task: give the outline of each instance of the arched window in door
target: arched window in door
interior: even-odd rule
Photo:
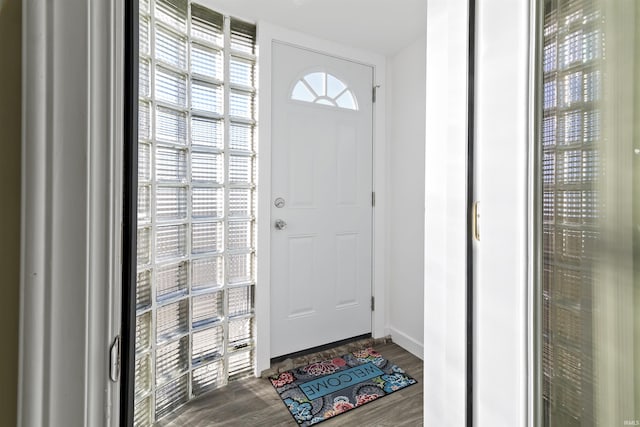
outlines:
[[[306,75],[297,82],[292,91],[291,95],[291,99],[299,101],[312,103],[346,109],[353,110],[358,110],[356,98],[344,82],[331,74],[323,72],[313,72]]]

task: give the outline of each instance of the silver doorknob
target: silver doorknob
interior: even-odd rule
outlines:
[[[275,227],[277,230],[281,230],[285,229],[287,225],[285,221],[281,219],[277,219],[275,222]]]

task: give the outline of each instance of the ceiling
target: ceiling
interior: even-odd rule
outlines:
[[[203,4],[246,20],[259,21],[266,21],[280,26],[354,47],[386,55],[392,55],[426,33],[426,0],[200,0]]]

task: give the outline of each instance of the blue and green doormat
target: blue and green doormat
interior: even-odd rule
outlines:
[[[294,418],[299,425],[304,427],[313,425],[392,393],[418,382],[410,377],[400,368],[384,358],[371,348],[351,353],[329,360],[316,363],[272,376],[269,379]]]

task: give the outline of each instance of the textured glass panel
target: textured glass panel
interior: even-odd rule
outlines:
[[[581,29],[566,36],[562,44],[561,55],[561,59],[560,61],[563,69],[564,69],[575,63],[582,62],[583,60],[583,33]]]
[[[152,415],[153,413],[151,405],[151,395],[139,401],[136,401],[134,409],[134,427],[147,427],[152,425]]]
[[[187,250],[186,246],[187,242],[187,227],[184,225],[171,225],[173,226],[157,227],[156,250],[156,258],[159,259],[182,257],[186,255]]]
[[[584,143],[591,143],[596,142],[600,140],[601,128],[601,118],[600,111],[596,110],[592,111],[588,111],[584,113]]]
[[[555,145],[556,141],[556,124],[557,120],[555,115],[550,117],[546,117],[543,121],[542,134],[542,141],[545,148]]]
[[[581,218],[581,191],[562,191],[558,193],[558,217],[561,222],[566,223],[579,223]]]
[[[192,73],[215,79],[222,80],[223,65],[222,54],[220,50],[205,47],[199,44],[192,43],[191,56],[191,71]]]
[[[146,270],[137,273],[136,292],[136,310],[142,310],[149,307],[151,304],[151,270]]]
[[[250,217],[252,214],[253,205],[252,200],[253,196],[251,190],[247,189],[229,189],[229,217]]]
[[[156,113],[156,138],[161,141],[165,141],[182,144],[185,144],[187,139],[187,115],[183,112],[167,108],[159,107]]]
[[[556,91],[557,89],[555,81],[549,81],[544,83],[544,97],[543,106],[545,110],[552,109],[556,107]]]
[[[156,278],[157,300],[162,301],[163,299],[172,298],[180,295],[184,295],[188,292],[187,285],[188,268],[186,262],[182,262],[182,263],[159,267],[156,272]]]
[[[198,368],[193,371],[192,390],[194,395],[199,395],[205,392],[222,386],[225,382],[224,378],[223,361],[221,360],[206,365],[202,367]]]
[[[253,286],[243,286],[245,287],[230,288],[228,291],[228,312],[229,316],[236,316],[248,314],[253,312]]]
[[[559,143],[565,145],[577,143],[582,141],[582,113],[579,111],[570,111],[560,117],[559,132],[558,139],[559,137]]]
[[[230,94],[229,105],[229,114],[232,116],[238,117],[246,119],[252,119],[254,115],[254,94],[249,92],[237,91],[232,90]]]
[[[160,182],[176,182],[180,183],[186,181],[187,166],[186,163],[186,151],[181,149],[177,149],[165,147],[157,147],[156,152],[156,180]]]
[[[584,39],[584,60],[585,62],[593,60],[598,58],[601,56],[600,53],[602,46],[600,39],[601,38],[599,30],[595,30],[585,34]]]
[[[173,28],[182,32],[186,32],[187,10],[188,5],[186,0],[157,0],[156,5],[155,14],[157,21],[162,22]]]
[[[581,168],[582,158],[580,150],[570,150],[566,151],[558,151],[558,178],[562,183],[567,184],[578,183],[581,178]]]
[[[223,93],[222,86],[198,81],[192,81],[191,92],[191,105],[192,109],[218,114],[223,114]]]
[[[217,291],[219,292],[210,293],[192,297],[192,327],[197,328],[216,321],[220,319],[223,315],[223,291]],[[220,334],[222,334],[221,329],[220,330]]]
[[[191,33],[192,37],[214,44],[221,47],[223,43],[223,16],[211,10],[196,4],[192,4],[192,20]]]
[[[543,220],[546,222],[553,222],[555,217],[555,193],[552,191],[544,191],[543,194]]]
[[[204,183],[222,183],[223,158],[220,154],[193,152],[192,155],[192,181]]]
[[[187,89],[187,81],[186,76],[182,75],[161,67],[156,67],[156,98],[157,100],[173,104],[182,107],[186,107]]]
[[[221,255],[213,258],[201,259],[192,261],[192,289],[196,290],[208,288],[214,288],[221,287],[223,283],[223,279],[222,275],[223,271],[223,264]]]
[[[230,41],[231,49],[242,52],[253,54],[255,53],[255,47],[256,29],[255,25],[250,24],[233,19],[231,19],[231,30]]]
[[[229,79],[232,84],[236,84],[251,87],[255,86],[255,62],[247,59],[231,56],[230,63],[230,72]]]
[[[239,150],[252,151],[254,146],[254,127],[251,125],[236,123],[231,122],[229,131],[230,135],[230,148],[235,150]]]
[[[253,318],[245,318],[241,319],[229,320],[228,324],[229,332],[229,349],[232,350],[246,347],[251,343],[252,332]]]
[[[138,186],[138,201],[137,206],[138,220],[138,224],[147,223],[151,220],[151,196],[150,194],[151,190],[149,186],[143,186]]]
[[[249,249],[253,247],[253,229],[251,221],[229,221],[228,226],[228,233],[227,248],[231,250],[242,249]]]
[[[136,344],[136,352],[141,352],[146,350],[150,348],[151,342],[151,322],[152,316],[150,311],[145,313],[137,316],[136,319],[136,336],[135,340]]]
[[[566,107],[582,101],[583,97],[583,72],[578,71],[567,75],[562,79],[562,83],[560,91],[561,93],[561,105]]]
[[[557,65],[557,45],[555,42],[547,45],[544,48],[543,70],[546,74],[546,72],[550,72],[556,69]]]
[[[149,0],[139,0],[139,11],[141,15],[144,14],[148,14],[150,10],[149,7]]]
[[[229,157],[229,181],[232,183],[251,183],[253,179],[253,161],[252,157],[248,156],[233,156],[233,155]]]
[[[150,388],[153,381],[151,366],[151,362],[150,355],[148,353],[136,356],[135,361],[135,392],[136,398],[143,395],[150,391]]]
[[[595,191],[582,191],[582,219],[584,223],[595,224],[601,217],[601,205],[599,199],[599,193]]]
[[[188,332],[188,324],[189,306],[187,298],[164,306],[157,309],[156,329],[157,329],[156,339],[158,342],[168,340]]]
[[[144,143],[139,143],[138,148],[138,179],[139,183],[149,182],[151,179],[151,145]]]
[[[224,128],[222,120],[216,119],[209,119],[198,117],[192,117],[191,121],[192,133],[192,145],[197,146],[201,146],[209,148],[213,148],[222,149],[223,145],[223,130]]]
[[[549,186],[555,183],[555,152],[545,152],[543,158],[543,182],[545,186]]]
[[[189,338],[186,336],[178,340],[174,341],[158,346],[156,353],[156,384],[160,384],[179,376],[187,370],[189,365]]]
[[[586,74],[584,84],[584,102],[591,102],[596,101],[600,99],[600,90],[601,86],[600,71],[598,70]]]
[[[228,372],[230,379],[232,379],[245,376],[250,374],[253,366],[253,351],[244,351],[242,352],[234,353],[229,355],[228,361],[229,365]]]
[[[150,116],[150,110],[149,103],[141,101],[139,101],[138,108],[138,136],[139,140],[150,140],[150,125],[151,121]]]
[[[156,190],[156,214],[158,221],[178,220],[187,218],[187,189],[183,187],[162,187],[158,186]]]
[[[139,228],[137,234],[137,265],[143,265],[150,263],[151,239],[151,229],[147,227],[145,228]]]
[[[223,330],[222,326],[214,326],[216,327],[193,333],[193,344],[192,363],[195,365],[202,364],[215,359],[221,357],[223,352]]]
[[[188,375],[185,375],[169,383],[156,390],[156,420],[170,413],[188,401]]]
[[[253,279],[252,272],[252,255],[249,254],[228,255],[228,279],[229,283],[235,283],[248,282]]]
[[[192,225],[192,254],[200,254],[210,252],[218,252],[222,251],[222,235],[223,231],[222,222],[213,222],[209,223],[197,223]]]
[[[186,37],[179,35],[160,26],[156,26],[156,42],[155,55],[157,60],[163,62],[179,69],[186,70],[187,42]]]
[[[139,34],[139,51],[140,55],[149,55],[150,51],[149,44],[149,20],[144,17],[140,19]]]
[[[599,175],[599,166],[601,162],[598,150],[584,150],[583,153],[583,178],[584,182],[588,183],[595,182]]]
[[[221,188],[198,188],[196,187],[192,189],[192,214],[193,218],[221,218],[223,214],[223,202],[224,190]]]
[[[140,59],[139,66],[139,96],[144,97],[150,97],[150,66],[149,61],[144,59]]]

